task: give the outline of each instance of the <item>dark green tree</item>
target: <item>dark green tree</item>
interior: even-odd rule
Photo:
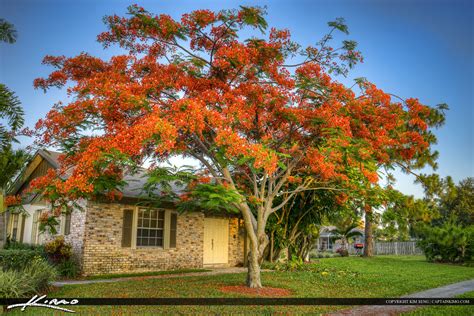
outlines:
[[[436,174],[431,175],[421,175],[419,181],[424,186],[425,194],[425,201],[433,212],[439,212],[439,218],[432,221],[434,225],[440,225],[451,220],[463,226],[474,225],[474,177],[465,178],[456,184],[451,177],[442,178]]]

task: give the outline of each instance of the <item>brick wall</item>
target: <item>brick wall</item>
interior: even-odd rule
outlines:
[[[122,235],[123,210],[135,207],[133,206],[115,203],[104,203],[88,202],[87,212],[78,214],[77,223],[71,230],[71,235],[83,233],[83,244],[76,243],[75,249],[82,254],[82,270],[84,275],[90,275],[116,273],[139,272],[188,268],[203,268],[204,213],[190,212],[178,215],[176,248],[167,249],[140,247],[135,249],[121,247]],[[229,266],[242,265],[244,260],[244,240],[238,218],[230,218],[229,223]]]
[[[99,274],[167,270],[185,268],[201,268],[203,255],[203,227],[204,215],[200,213],[189,213],[178,216],[176,248],[169,249],[153,248],[121,248],[123,214],[123,210],[132,208],[122,204],[116,204],[94,203],[90,202],[88,206],[85,227],[83,265],[83,274],[88,275]]]
[[[243,222],[239,223],[239,218],[230,218],[229,223],[229,266],[242,266],[244,262],[244,245]]]
[[[65,236],[65,241],[71,244],[73,249],[74,254],[80,266],[82,267],[82,262],[84,247],[84,238],[86,219],[87,209],[84,202],[82,205],[85,208],[82,210],[74,210],[71,214],[71,221],[70,234]]]

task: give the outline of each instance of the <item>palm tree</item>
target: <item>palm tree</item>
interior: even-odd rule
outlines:
[[[17,36],[17,32],[14,27],[14,25],[5,20],[1,18],[0,19],[0,41],[6,42],[11,44],[15,42],[16,42]]]
[[[28,158],[28,154],[23,150],[13,150],[11,144],[15,140],[15,133],[18,132],[24,123],[24,113],[19,100],[15,93],[9,89],[6,85],[0,83],[0,121],[6,122],[6,125],[0,124],[0,230],[2,233],[1,239],[5,240],[6,232],[6,223],[7,221],[6,212],[4,212],[4,197],[15,176],[21,169]],[[11,44],[17,41],[17,32],[12,24],[3,19],[0,19],[0,41],[6,42]]]
[[[358,227],[358,223],[350,223],[348,224],[343,224],[330,231],[334,234],[333,239],[336,240],[341,240],[342,244],[342,249],[347,251],[347,247],[349,239],[359,236],[360,236],[364,235],[359,231],[354,229]]]
[[[0,148],[4,148],[8,147],[11,141],[15,141],[14,134],[22,127],[24,123],[24,119],[23,117],[24,113],[20,102],[15,94],[7,87],[3,84],[0,84],[0,119],[5,120],[7,127],[0,123]]]
[[[9,89],[6,85],[0,83],[0,119],[7,122],[6,126],[0,124],[0,147],[3,148],[10,145],[11,141],[15,141],[14,134],[16,132],[24,125],[24,113],[19,100],[15,93]],[[16,42],[17,33],[13,25],[4,19],[0,19],[0,41],[6,42],[11,44]]]

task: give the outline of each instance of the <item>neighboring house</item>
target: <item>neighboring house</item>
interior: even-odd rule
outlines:
[[[84,210],[75,210],[70,214],[61,216],[57,235],[63,235],[66,241],[70,243],[85,275],[163,270],[186,268],[201,268],[207,266],[235,266],[244,264],[246,236],[242,219],[224,215],[211,214],[197,211],[178,214],[173,204],[162,208],[150,208],[138,206],[142,187],[146,180],[145,173],[124,177],[128,184],[123,190],[123,197],[120,201],[109,202],[103,199],[99,201],[85,200],[79,201]],[[29,194],[24,205],[27,215],[17,214],[9,214],[7,232],[11,239],[26,243],[41,244],[55,237],[39,231],[39,220],[41,213],[46,211],[47,206],[41,196]],[[59,167],[58,161],[59,153],[40,149],[31,160],[22,175],[16,182],[12,194],[22,194],[28,187],[32,179],[46,174],[48,169]]]
[[[323,226],[320,230],[320,234],[317,247],[318,251],[325,251],[334,252],[342,246],[340,240],[335,239],[335,235],[332,231],[337,227],[334,226]],[[349,247],[353,247],[353,244],[358,243],[364,243],[364,230],[359,228],[353,229],[359,231],[363,236],[358,236],[354,238],[350,242]]]

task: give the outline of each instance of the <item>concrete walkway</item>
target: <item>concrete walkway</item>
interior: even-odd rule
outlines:
[[[328,314],[326,315],[339,316],[345,316],[349,315],[356,316],[376,316],[387,316],[398,315],[402,313],[411,311],[417,308],[424,307],[417,305],[395,305],[391,306],[361,306],[348,310],[344,310]],[[401,297],[403,298],[451,298],[474,290],[474,279],[466,281],[415,293]]]
[[[113,283],[118,282],[138,280],[153,279],[161,279],[176,278],[192,276],[205,276],[225,274],[243,273],[247,272],[247,268],[239,267],[232,267],[230,268],[215,268],[210,271],[200,272],[192,272],[184,273],[168,274],[149,276],[141,276],[127,277],[107,279],[85,280],[68,280],[53,282],[52,283],[53,286],[60,287],[66,285],[91,284],[100,283]]]

